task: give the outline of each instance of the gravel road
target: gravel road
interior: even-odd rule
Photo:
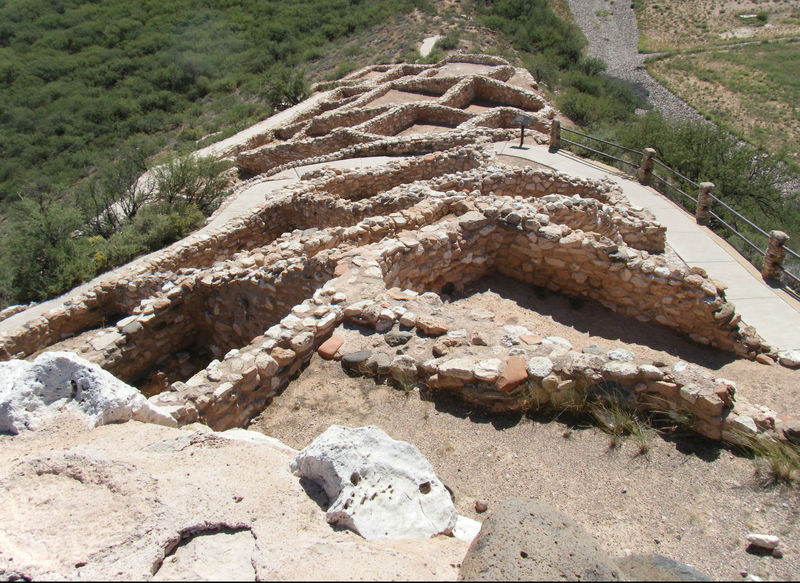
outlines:
[[[590,56],[600,58],[608,64],[607,75],[632,83],[637,93],[647,98],[650,103],[667,117],[685,120],[704,120],[703,116],[651,77],[644,66],[644,55],[638,52],[639,33],[634,11],[628,3],[619,2],[611,5],[605,0],[569,0],[570,9],[577,23],[581,27],[589,42],[588,52]]]

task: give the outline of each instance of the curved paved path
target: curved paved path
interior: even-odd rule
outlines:
[[[780,349],[800,349],[800,303],[780,290],[773,289],[764,282],[758,271],[727,243],[707,228],[696,225],[695,217],[653,189],[642,185],[616,170],[590,160],[580,158],[564,150],[551,153],[546,146],[532,144],[520,149],[517,141],[496,144],[495,149],[500,154],[527,159],[568,174],[590,178],[610,178],[619,184],[631,204],[649,209],[659,222],[667,228],[667,243],[686,264],[704,268],[709,276],[727,284],[726,297],[734,303],[743,320],[754,327],[767,342]]]

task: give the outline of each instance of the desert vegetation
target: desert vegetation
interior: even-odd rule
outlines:
[[[640,32],[640,50],[647,52],[678,50],[746,41],[796,36],[800,31],[800,4],[795,0],[633,0],[632,5],[636,9]]]
[[[44,299],[61,293],[101,271],[177,239],[199,224],[224,192],[212,171],[220,170],[214,162],[167,162],[172,157],[230,135],[279,109],[304,99],[309,91],[303,65],[321,56],[332,41],[350,36],[422,4],[412,1],[312,0],[288,3],[266,0],[207,4],[200,8],[183,0],[135,5],[114,0],[95,2],[66,0],[57,2],[6,2],[0,5],[0,225],[0,305]],[[147,169],[166,162],[169,170],[156,178],[166,190],[146,206],[149,193],[134,181]],[[188,194],[191,179],[180,188],[179,202],[164,193],[176,186],[174,178],[187,172],[207,190],[200,200]]]
[[[708,136],[706,129],[674,126],[652,113],[642,118],[634,113],[645,104],[627,84],[604,75],[605,63],[585,56],[586,41],[563,1],[479,0],[435,4],[421,0],[388,3],[328,0],[282,3],[269,0],[253,0],[238,6],[215,4],[196,10],[182,0],[134,9],[115,0],[90,3],[66,0],[58,3],[5,3],[0,10],[0,112],[0,152],[0,305],[50,298],[100,272],[175,240],[202,223],[226,191],[219,174],[225,168],[212,161],[189,162],[182,154],[222,138],[306,97],[312,80],[333,80],[367,64],[422,60],[416,45],[426,34],[443,33],[427,60],[434,62],[453,50],[490,52],[527,66],[556,106],[577,125],[632,147],[656,146],[663,159],[693,179],[712,180],[730,203],[772,226],[776,216],[791,235],[800,231],[796,205],[780,193],[790,167],[722,135]],[[790,78],[772,100],[758,99],[754,118],[770,107],[787,136],[796,135],[795,84]],[[654,64],[692,79],[713,76],[689,55],[677,55]],[[760,51],[762,68],[786,62],[779,44],[729,50],[731,66],[746,67],[736,55]],[[728,78],[721,72],[713,78],[718,93],[736,92],[765,78],[759,73]],[[137,182],[143,171],[162,167],[153,177],[167,193],[181,174],[185,180],[177,198],[157,198],[153,183]],[[650,2],[636,2],[640,16],[654,10]],[[753,135],[767,137],[770,130],[753,123]],[[791,163],[792,152],[768,148]],[[767,24],[775,22],[777,7],[768,8]],[[775,90],[776,81],[761,82],[763,91]],[[744,128],[721,124],[750,139]],[[203,193],[199,198],[191,192],[193,182]],[[710,139],[718,140],[712,148],[703,144]],[[773,134],[772,145],[784,139]]]
[[[787,151],[800,139],[800,114],[796,108],[800,98],[800,80],[795,73],[800,67],[800,43],[778,41],[725,49],[674,54],[652,61],[649,66],[651,73],[674,92],[689,99],[692,105],[716,123],[752,143],[760,146],[774,154],[789,153],[795,160],[799,152]]]

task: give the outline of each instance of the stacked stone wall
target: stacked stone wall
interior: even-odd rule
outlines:
[[[498,80],[483,76],[474,76],[475,90],[475,98],[480,100],[519,108],[528,111],[536,112],[548,107],[544,99],[535,93],[523,89],[508,85]]]
[[[371,134],[393,136],[409,127],[415,123],[431,123],[443,125],[454,128],[475,116],[461,110],[439,105],[412,103],[393,108],[392,110],[375,117],[355,128],[359,131]]]
[[[461,81],[460,77],[451,76],[447,77],[427,77],[420,76],[391,82],[392,89],[413,93],[439,97],[443,95],[452,87],[456,84]]]
[[[450,87],[447,92],[442,95],[437,101],[438,104],[460,109],[466,108],[474,100],[475,94],[475,84],[471,78],[462,78],[455,84]]]
[[[504,249],[523,246],[511,225],[470,211],[458,219],[412,231],[400,231],[395,238],[361,248],[341,277],[331,279],[273,327],[241,349],[233,351],[184,383],[176,383],[171,391],[152,398],[157,403],[171,407],[177,419],[186,423],[200,419],[219,430],[247,423],[295,375],[342,321],[384,332],[398,324],[432,338],[447,332],[434,315],[438,297],[421,302],[405,303],[427,289],[438,287],[449,279],[478,278],[494,269],[502,270]],[[406,383],[419,381],[435,391],[454,392],[465,400],[497,412],[570,407],[621,397],[641,408],[674,412],[700,433],[714,439],[739,437],[746,405],[738,412],[733,406],[735,387],[730,381],[718,379],[694,367],[639,364],[627,350],[579,352],[562,339],[532,340],[516,329],[502,336],[503,349],[491,342],[480,355],[474,351],[482,347],[473,345],[470,357],[454,353],[423,361],[397,354],[389,347],[384,354],[366,354],[345,364],[354,372],[375,376],[389,376]],[[458,346],[469,340],[469,329],[451,337],[446,346]],[[470,199],[462,195],[450,200],[449,209],[470,207]],[[418,286],[416,291],[395,291],[386,296],[386,287],[406,283]],[[682,291],[691,294],[692,284],[685,273]],[[510,371],[521,366],[522,376],[515,379]],[[776,416],[762,411],[765,425]]]
[[[250,151],[240,153],[237,157],[237,163],[241,171],[246,174],[255,175],[262,173],[269,169],[289,163],[331,153],[356,144],[372,141],[377,137],[362,134],[346,128],[339,128],[324,136],[283,143],[269,144]]]
[[[304,135],[308,137],[317,137],[328,133],[340,127],[351,127],[356,126],[385,112],[392,108],[389,104],[385,106],[381,106],[356,110],[334,111],[329,114],[316,117],[310,121],[304,131]]]

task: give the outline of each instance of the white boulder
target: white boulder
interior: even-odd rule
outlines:
[[[368,540],[430,537],[440,534],[453,534],[458,516],[448,491],[436,476],[431,465],[414,446],[406,442],[394,440],[376,426],[353,428],[332,425],[296,456],[291,465],[294,474],[312,480],[324,489],[330,501],[327,517],[328,522],[351,529]]]
[[[126,384],[98,366],[85,360],[70,352],[46,352],[38,356],[33,362],[14,360],[0,363],[0,432],[16,434],[25,429],[36,429],[44,419],[64,408],[85,415],[90,427],[132,419],[169,426],[176,426],[175,420],[168,414],[152,404],[136,389]]]

